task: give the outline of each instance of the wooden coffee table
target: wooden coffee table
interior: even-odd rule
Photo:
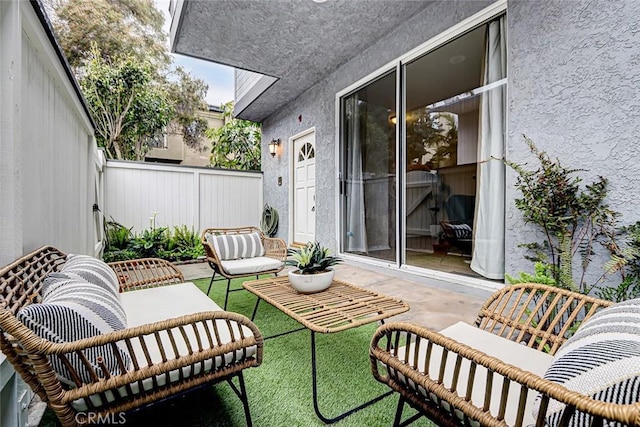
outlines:
[[[275,277],[271,278],[244,282],[244,288],[258,297],[252,316],[252,321],[255,317],[260,301],[264,300],[301,324],[302,328],[282,333],[268,338],[273,338],[297,331],[308,329],[311,335],[313,403],[316,414],[324,423],[331,424],[378,401],[392,393],[388,392],[333,418],[328,418],[321,414],[318,403],[316,357],[315,333],[335,333],[377,321],[383,323],[385,319],[409,310],[409,305],[398,299],[352,285],[336,279],[326,291],[310,294],[301,294],[292,288],[287,277]]]

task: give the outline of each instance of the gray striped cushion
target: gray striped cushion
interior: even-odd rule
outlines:
[[[124,329],[126,325],[126,316],[118,297],[109,289],[74,278],[67,278],[50,285],[46,297],[41,304],[31,304],[21,309],[17,314],[18,319],[40,337],[57,343],[74,341]],[[98,357],[102,357],[108,371],[113,374],[119,374],[121,370],[114,348],[108,344],[85,351],[85,356],[100,378],[106,376],[97,363]],[[50,356],[51,363],[60,380],[70,385],[74,384],[73,377],[58,356]],[[78,373],[81,380],[86,383],[91,382],[91,377],[78,355],[74,353],[67,356],[70,364]],[[118,344],[118,350],[126,370],[130,361],[125,344]]]
[[[66,262],[61,271],[64,273],[73,273],[79,275],[86,281],[113,291],[117,296],[119,293],[119,283],[114,271],[103,261],[97,258],[85,255],[68,254]]]
[[[465,224],[448,224],[448,227],[453,230],[453,231],[457,239],[471,238],[472,234],[472,229],[469,225]]]
[[[261,238],[258,232],[243,234],[227,234],[215,235],[208,233],[206,236],[208,243],[213,246],[220,260],[229,260],[249,258],[259,257],[264,255],[264,248],[262,244]]]
[[[592,397],[597,400],[614,403],[627,404],[640,401],[640,298],[616,304],[599,312],[581,326],[576,333],[560,348],[546,373],[545,378],[563,385],[569,389]],[[565,406],[556,401],[550,401],[547,413],[547,423],[551,426],[557,426]],[[590,426],[591,417],[582,413],[577,413],[571,418],[570,426]],[[535,409],[536,415],[539,402],[539,398]],[[605,423],[610,426],[621,424]]]

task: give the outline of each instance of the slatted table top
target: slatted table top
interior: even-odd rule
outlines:
[[[337,332],[391,317],[409,310],[409,305],[401,300],[387,296],[334,279],[331,286],[327,290],[311,294],[300,294],[291,286],[287,277],[275,277],[244,282],[244,288],[277,308],[312,331],[322,333],[330,333]]]

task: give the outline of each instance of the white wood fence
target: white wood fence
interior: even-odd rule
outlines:
[[[197,231],[210,227],[258,226],[263,208],[263,175],[259,172],[247,172],[147,163],[138,163],[119,161],[108,161],[105,170],[105,200],[104,213],[107,220],[112,219],[127,227],[133,227],[136,233],[150,227],[150,218],[156,213],[156,226],[166,226],[170,227],[184,225]]]
[[[40,2],[0,1],[0,118],[0,267],[43,245],[52,245],[67,253],[97,254],[101,248],[101,231],[99,213],[94,213],[92,206],[100,201],[99,192],[102,153],[96,148],[93,126],[66,68],[49,36],[48,27],[40,10]],[[4,355],[0,354],[0,427],[24,426],[27,422],[28,406],[32,393],[16,373]]]

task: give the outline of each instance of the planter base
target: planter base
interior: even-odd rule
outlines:
[[[298,270],[289,272],[288,275],[291,286],[299,293],[308,294],[319,292],[326,290],[332,283],[335,271],[330,269],[325,272],[314,274],[301,274],[297,273]]]

